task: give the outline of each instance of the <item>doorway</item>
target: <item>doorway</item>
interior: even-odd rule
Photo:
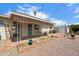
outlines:
[[[32,24],[28,24],[28,36],[32,36]]]

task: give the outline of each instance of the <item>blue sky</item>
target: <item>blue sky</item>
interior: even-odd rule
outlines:
[[[69,3],[70,4],[66,3],[42,3],[44,4],[40,3],[24,3],[26,4],[20,3],[3,3],[1,4],[0,2],[0,14],[5,15],[9,15],[11,12],[11,10],[15,10],[15,11],[27,14],[34,16],[33,13],[34,10],[38,11],[37,12],[37,16],[34,17],[36,17],[50,20],[56,22],[58,24],[73,24],[71,23],[77,24],[78,23],[79,25],[79,4],[75,4]]]

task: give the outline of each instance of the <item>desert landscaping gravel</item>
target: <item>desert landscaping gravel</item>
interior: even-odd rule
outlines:
[[[74,39],[62,39],[64,38],[60,39],[51,39],[46,42],[36,46],[32,48],[31,47],[29,48],[27,49],[29,50],[25,49],[27,50],[22,53],[19,55],[23,55],[27,56],[25,55],[30,56],[79,56],[79,37],[77,37],[77,38],[73,40]]]
[[[49,38],[46,40],[47,39],[42,40],[44,39],[38,41],[37,43],[35,42],[32,43],[34,44],[30,46],[28,45],[21,47],[19,49],[20,52],[18,53],[16,48],[14,48],[14,52],[11,53],[11,52],[7,55],[18,56],[16,55],[23,56],[79,56],[79,36],[75,36],[77,37],[75,39],[71,39],[65,38],[62,36],[59,38],[55,38],[51,37],[53,38]],[[6,55],[5,53],[4,55]]]

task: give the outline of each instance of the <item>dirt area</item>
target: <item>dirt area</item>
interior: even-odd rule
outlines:
[[[59,34],[61,33],[57,34],[52,35],[54,36],[49,36],[43,37],[39,40],[35,40],[31,46],[26,43],[27,44],[20,45],[19,50],[18,52],[16,47],[10,49],[8,54],[6,51],[6,54],[5,53],[2,55],[9,55],[16,56],[16,55],[23,56],[79,56],[79,36],[75,36],[77,37],[74,39],[72,39],[64,38],[64,34]],[[4,44],[0,45],[1,49],[0,47],[0,52],[1,50],[2,46],[1,48],[1,46]],[[1,52],[2,54],[3,52]],[[2,50],[3,51],[5,50]]]

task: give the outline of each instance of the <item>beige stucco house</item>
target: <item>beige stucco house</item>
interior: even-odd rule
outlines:
[[[17,39],[21,38],[19,39],[30,37],[34,36],[32,37],[39,36],[43,36],[47,34],[47,35],[52,34],[53,23],[52,23],[49,21],[44,20],[33,16],[22,14],[24,13],[20,13],[18,12],[12,11],[10,15],[8,16],[4,16],[0,15],[0,32],[1,40],[11,39],[10,38],[13,40],[17,40],[15,39],[17,36]]]

